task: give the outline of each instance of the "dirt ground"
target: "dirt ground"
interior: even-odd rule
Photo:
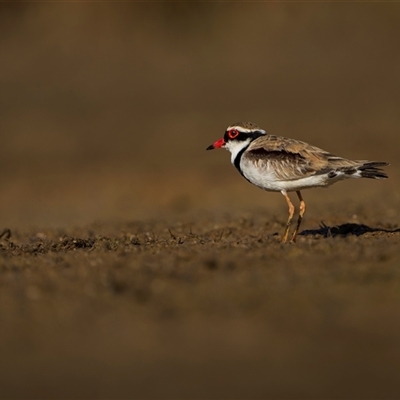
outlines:
[[[187,216],[172,213],[164,220],[159,219],[90,225],[80,229],[58,229],[14,231],[8,240],[4,234],[0,246],[1,362],[0,386],[4,398],[324,398],[396,398],[400,392],[399,374],[400,362],[400,276],[399,227],[390,223],[390,211],[383,205],[378,217],[353,217],[350,222],[326,227],[315,217],[310,216],[297,244],[280,244],[279,239],[284,219],[261,210],[240,213],[232,211],[216,215],[207,214]],[[376,204],[359,199],[359,213],[373,215]],[[325,209],[324,218],[346,222],[346,216],[335,216]],[[377,198],[384,205],[385,198]]]
[[[399,80],[400,54],[398,50],[400,11],[399,4],[188,4],[21,4],[1,3],[1,62],[0,235],[0,398],[256,398],[317,399],[372,398],[400,398],[400,250]],[[279,242],[288,213],[283,195],[263,192],[247,183],[232,166],[226,151],[205,152],[206,147],[221,136],[228,125],[239,120],[254,121],[271,133],[303,140],[345,157],[391,162],[388,180],[348,180],[328,188],[303,191],[308,210],[296,245]]]

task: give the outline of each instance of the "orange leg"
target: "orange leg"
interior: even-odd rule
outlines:
[[[282,242],[284,243],[287,241],[290,227],[293,217],[295,209],[286,191],[282,191],[281,193],[282,193],[286,200],[288,205],[289,212],[289,216],[287,221],[285,230],[282,238]]]
[[[297,235],[304,215],[306,210],[306,205],[303,199],[300,191],[296,191],[298,197],[300,201],[299,214],[297,222],[296,228],[293,234],[292,239],[291,241],[294,242],[296,241]]]

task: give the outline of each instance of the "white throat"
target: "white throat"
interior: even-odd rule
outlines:
[[[249,145],[251,141],[251,138],[246,139],[248,140],[242,141],[230,141],[225,144],[224,148],[229,151],[230,151],[231,155],[231,163],[234,164],[234,162],[237,156],[240,152],[241,151]]]

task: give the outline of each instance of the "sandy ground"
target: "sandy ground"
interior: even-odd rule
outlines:
[[[354,203],[329,210],[321,205],[311,210],[297,244],[281,244],[279,240],[286,214],[276,215],[263,208],[215,213],[197,211],[171,212],[163,218],[101,223],[70,229],[12,230],[10,239],[5,233],[1,241],[0,306],[1,367],[0,382],[2,397],[69,398],[267,398],[396,398],[400,392],[399,376],[400,360],[400,277],[399,226],[394,224],[387,198],[379,196],[374,189],[379,182],[371,181],[371,199],[354,197]],[[279,196],[260,192],[260,196]],[[328,220],[338,224],[327,225]]]
[[[1,4],[0,123],[0,230],[8,228],[0,237],[0,398],[382,398],[400,398],[400,250],[399,80],[400,56],[398,49],[400,13],[398,4],[290,4],[181,4],[77,3]],[[338,183],[331,188],[303,191],[308,208],[297,244],[281,244],[279,240],[287,217],[286,203],[280,194],[266,193],[250,185],[231,167],[227,151],[205,152],[205,148],[220,137],[228,125],[239,120],[254,121],[271,133],[303,140],[345,157],[390,162],[388,181],[354,180]]]

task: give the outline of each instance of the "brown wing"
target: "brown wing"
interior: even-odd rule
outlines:
[[[271,135],[267,135],[258,138],[251,143],[244,155],[250,161],[261,163],[267,167],[273,169],[278,179],[287,180],[294,180],[318,174],[328,173],[330,171],[337,168],[355,167],[358,163],[357,161],[347,160],[336,156],[319,148],[297,140]]]

